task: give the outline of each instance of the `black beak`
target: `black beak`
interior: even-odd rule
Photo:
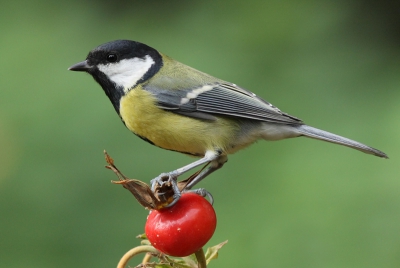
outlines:
[[[76,64],[75,64],[68,68],[68,70],[73,71],[88,71],[91,67],[87,62],[87,60],[80,62]]]

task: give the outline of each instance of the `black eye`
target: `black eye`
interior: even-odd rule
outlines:
[[[109,53],[111,54],[108,54],[106,58],[108,62],[112,63],[117,61],[117,55],[113,53]]]

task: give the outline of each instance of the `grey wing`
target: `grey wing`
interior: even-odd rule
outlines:
[[[215,119],[214,115],[222,115],[256,120],[270,122],[286,124],[302,124],[301,120],[293,116],[287,114],[281,111],[273,105],[258,97],[253,93],[237,86],[235,84],[221,83],[216,83],[212,84],[207,84],[196,88],[176,90],[168,90],[146,86],[145,89],[152,93],[157,99],[159,107],[166,110],[183,115],[202,119],[211,120]]]

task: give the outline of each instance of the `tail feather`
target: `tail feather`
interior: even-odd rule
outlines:
[[[300,134],[308,137],[321,140],[338,144],[353,148],[368,154],[372,154],[376,156],[384,158],[388,158],[388,156],[383,152],[363,144],[347,138],[325,131],[312,127],[305,125],[300,125],[296,127]]]

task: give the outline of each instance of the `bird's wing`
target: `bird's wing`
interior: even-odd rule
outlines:
[[[258,97],[253,93],[237,86],[238,85],[227,83],[218,83],[204,84],[203,86],[187,89],[164,89],[160,87],[149,86],[145,86],[144,89],[152,93],[157,99],[157,103],[158,107],[176,113],[197,118],[210,120],[215,119],[214,115],[222,115],[284,124],[302,124],[301,120],[295,117],[281,111],[276,107],[264,100]]]

